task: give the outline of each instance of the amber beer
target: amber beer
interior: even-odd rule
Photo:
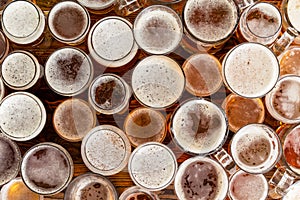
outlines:
[[[289,74],[300,76],[300,47],[295,45],[291,46],[284,52],[282,54],[279,58],[280,62],[280,74],[281,76]]]

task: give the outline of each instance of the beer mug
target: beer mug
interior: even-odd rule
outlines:
[[[108,178],[105,177],[98,174],[89,173],[85,173],[77,177],[71,181],[66,190],[64,196],[64,200],[85,199],[103,199],[118,200],[118,195],[115,187]]]
[[[185,36],[184,36],[181,44],[183,48],[193,53],[201,51],[212,53],[214,53],[219,50],[226,41],[232,36],[236,29],[238,25],[239,17],[239,9],[233,0],[214,0],[210,1],[204,0],[187,0],[182,14],[183,19],[184,29]]]
[[[300,76],[292,75],[285,75],[279,79],[274,88],[266,95],[265,100],[265,104],[267,109],[271,115],[273,117],[277,120],[287,124],[291,124],[300,123]]]
[[[139,146],[131,153],[128,164],[128,168],[129,174],[133,182],[138,186],[149,191],[158,191],[163,189],[169,186],[173,181],[175,177],[177,170],[178,164],[175,156],[173,152],[170,148],[163,144],[156,142],[148,142]]]
[[[2,12],[1,19],[1,23],[3,30],[3,32],[9,40],[17,44],[23,45],[36,44],[42,41],[46,22],[44,14],[40,8],[35,4],[30,1],[22,0],[13,1],[6,5]]]
[[[142,10],[135,19],[133,29],[134,37],[137,43],[141,49],[150,54],[154,54],[159,55],[171,53],[173,51],[178,47],[182,38],[183,32],[183,28],[181,20],[177,13],[169,7],[161,5],[152,5]]]
[[[292,45],[278,57],[280,62],[280,74],[281,76],[289,74],[300,76],[300,46],[296,45]]]
[[[280,69],[278,60],[274,53],[270,49],[263,45],[258,43],[249,42],[245,42],[234,47],[226,54],[224,59],[222,63],[222,72],[223,80],[228,89],[232,92],[240,96],[247,98],[259,98],[265,96],[269,92],[270,92],[277,82],[279,77]]]
[[[275,199],[281,198],[283,196],[287,193],[294,181],[300,177],[300,164],[299,158],[300,160],[299,149],[300,129],[300,124],[296,124],[292,125],[283,125],[277,129],[278,134],[280,138],[283,151],[283,154],[278,166],[278,168],[269,181],[269,183],[272,188],[269,193],[269,196]]]
[[[276,40],[280,33],[282,24],[281,14],[278,8],[274,5],[270,3],[264,2],[259,2],[247,7],[242,13],[240,18],[239,25],[237,32],[238,39],[241,41],[256,42],[260,43],[264,45],[270,45]]]
[[[72,1],[63,1],[54,5],[49,12],[48,17],[48,24],[49,30],[53,37],[60,42],[72,45],[77,45],[83,42],[89,30],[90,26],[90,16],[88,12],[84,7],[77,3]]]

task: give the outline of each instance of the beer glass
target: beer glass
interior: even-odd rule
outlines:
[[[130,112],[127,116],[124,122],[124,126],[123,130],[124,130],[127,136],[130,141],[132,146],[136,147],[144,143],[153,141],[154,142],[162,142],[164,139],[167,133],[166,126],[166,119],[161,112],[158,111],[150,108],[139,107]]]
[[[85,173],[75,178],[68,186],[65,192],[64,196],[64,200],[78,200],[93,199],[98,200],[96,199],[111,200],[118,200],[118,195],[115,187],[108,178],[106,178],[103,176],[97,174],[89,173]]]
[[[1,17],[1,23],[3,30],[3,32],[8,39],[13,42],[17,44],[23,45],[36,44],[40,42],[43,37],[42,35],[44,31],[46,22],[45,17],[42,11],[38,6],[33,3],[29,1],[23,0],[16,0],[18,1],[13,1],[8,4],[3,10]]]
[[[262,97],[268,93],[275,85],[279,77],[280,69],[278,60],[275,55],[270,49],[263,45],[258,43],[249,42],[245,42],[234,47],[227,53],[222,63],[222,72],[223,80],[228,89],[234,93],[240,96],[247,98],[257,98]]]
[[[279,79],[272,91],[267,94],[265,98],[265,104],[267,109],[271,115],[271,116],[280,121],[284,123],[290,124],[299,123],[300,121],[300,76],[292,75],[285,75]]]
[[[4,185],[5,184],[16,177],[18,174],[20,169],[21,161],[22,159],[20,150],[17,144],[10,139],[6,137],[1,133],[0,134],[0,182],[0,186]],[[0,198],[0,199],[4,199],[2,198]]]
[[[150,54],[166,54],[170,53],[176,49],[179,45],[182,38],[183,33],[183,29],[181,20],[177,13],[169,7],[161,5],[152,5],[142,10],[135,19],[134,24],[133,30],[135,39],[140,48],[146,52]]]
[[[103,18],[95,23],[91,29],[88,38],[88,48],[91,55],[97,62],[106,67],[120,67],[125,65],[131,61],[135,56],[138,50],[132,30],[132,24],[127,20],[123,18],[115,16],[112,16]]]
[[[237,34],[240,41],[256,42],[260,43],[264,45],[270,45],[276,40],[280,33],[282,24],[281,14],[278,8],[274,5],[270,3],[264,2],[259,2],[250,6],[244,10],[240,18]]]
[[[263,200],[267,199],[268,193],[268,189],[269,189],[267,180],[263,174],[250,174],[242,170],[238,170],[237,172],[230,177],[229,183],[229,187],[228,196],[229,196],[231,200]]]
[[[79,3],[88,9],[89,12],[97,14],[104,14],[109,12],[114,9],[114,4],[116,4],[116,0],[77,0],[78,2]]]
[[[239,19],[239,9],[233,0],[214,0],[210,1],[204,0],[187,0],[185,6],[183,10],[183,21],[185,29],[184,30],[185,36],[182,41],[182,46],[187,50],[193,53],[201,51],[213,53],[219,50],[222,46],[232,35],[235,31],[237,27]]]
[[[32,191],[24,184],[23,180],[19,177],[13,179],[2,187],[0,195],[0,199],[3,200],[44,200],[44,197]]]
[[[133,186],[128,188],[120,195],[119,200],[137,200],[141,199],[154,200],[159,200],[159,198],[156,194],[145,189],[141,188],[137,186]]]
[[[282,154],[282,150],[279,138],[274,130],[268,126],[264,124],[248,124],[237,131],[237,132],[233,137],[230,144],[230,152],[234,161],[238,167],[246,172],[253,174],[260,174],[265,173],[271,170],[280,159]]]
[[[156,191],[161,190],[169,186],[173,181],[175,177],[177,170],[177,161],[175,156],[171,149],[165,145],[160,143],[154,142],[148,142],[139,146],[134,150],[130,156],[128,164],[128,168],[130,176],[134,183],[138,186],[144,189],[151,191]]]
[[[47,118],[46,110],[43,104],[39,98],[32,94],[27,92],[14,92],[5,97],[0,103],[0,128],[2,133],[9,138],[16,141],[27,141],[32,139],[38,135],[43,129],[46,123],[46,116]]]
[[[81,153],[84,164],[93,172],[99,174],[106,176],[113,175],[119,173],[127,165],[131,151],[130,143],[124,132],[120,129],[114,126],[110,125],[99,125],[92,129],[84,138],[81,145]]]
[[[104,114],[109,115],[119,113],[121,114],[127,110],[129,106],[129,100],[131,96],[131,89],[129,85],[125,81],[125,80],[117,75],[109,73],[104,74],[100,75],[94,79],[89,88],[88,95],[89,102],[94,109],[95,109],[98,114]]]
[[[136,99],[143,105],[149,107],[156,109],[161,109],[166,108],[176,103],[181,96],[184,90],[185,86],[185,77],[182,68],[172,59],[166,56],[151,55],[145,58],[137,64],[132,73],[131,81],[132,89]]]
[[[182,66],[185,76],[186,80],[186,84],[185,89],[193,95],[198,96],[209,96],[217,92],[221,87],[223,83],[221,72],[221,64],[218,59],[214,56],[209,54],[195,54],[188,57]]]
[[[299,149],[300,129],[300,124],[289,125],[285,124],[278,128],[277,132],[280,138],[283,151],[283,154],[279,163],[277,170],[273,175],[269,181],[271,188],[270,193],[269,191],[269,196],[275,199],[281,198],[287,193],[294,181],[300,177],[300,164],[299,166],[300,160]]]
[[[248,124],[255,123],[263,123],[265,118],[265,108],[263,103],[261,99],[259,98],[244,98],[238,95],[230,93],[224,100],[222,104],[222,108],[223,108],[226,114],[228,120],[229,128],[232,132],[236,133],[239,129]]]
[[[6,37],[0,29],[0,65],[8,54],[9,52],[9,47],[10,47],[8,39]]]
[[[71,98],[63,101],[57,107],[54,112],[53,117],[53,121],[52,119],[54,129],[59,136],[68,141],[72,142],[76,142],[81,141],[86,134],[93,128],[95,127],[97,118],[95,112],[86,101],[79,99],[75,98]]]
[[[72,159],[69,153],[61,146],[57,144],[49,142],[43,142],[35,145],[28,150],[25,154],[22,161],[21,166],[21,175],[24,182],[27,187],[34,192],[43,195],[53,195],[58,193],[65,189],[72,179],[73,175],[74,168]]]
[[[34,86],[41,77],[43,74],[43,70],[40,65],[37,59],[34,55],[29,52],[21,50],[16,50],[12,52],[4,59],[4,60],[2,64],[1,71],[2,79],[5,85],[14,90],[25,90],[29,89]]]
[[[187,159],[180,166],[176,175],[174,183],[175,189],[176,194],[179,200],[196,199],[203,199],[218,200],[225,199],[228,189],[228,178],[226,172],[220,164],[214,160],[207,157],[198,156]]]
[[[60,95],[65,96],[73,96],[77,95],[81,93],[88,88],[93,78],[94,70],[92,62],[88,55],[85,52],[78,48],[72,47],[63,47],[58,49],[51,54],[46,62],[45,67],[45,76],[46,82],[52,91]]]
[[[294,45],[291,46],[279,56],[280,66],[280,74],[281,76],[289,74],[300,76],[300,46]]]
[[[59,41],[66,44],[75,45],[79,44],[83,42],[89,30],[90,26],[90,16],[88,12],[84,7],[77,3],[72,1],[63,1],[54,5],[49,12],[48,17],[48,26],[51,33],[54,38]]]

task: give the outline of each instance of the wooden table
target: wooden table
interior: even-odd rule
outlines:
[[[68,98],[59,95],[50,90],[43,79],[42,79],[40,87],[36,90],[30,91],[41,99],[45,106],[47,111],[47,123],[41,134],[37,137],[27,142],[18,142],[19,145],[23,154],[32,146],[41,142],[54,142],[61,145],[67,149],[70,153],[74,162],[74,168],[75,170],[74,177],[80,175],[89,171],[83,163],[80,152],[80,142],[72,143],[61,139],[55,132],[52,123],[52,119],[53,113],[58,104]],[[56,41],[50,34],[47,29],[45,32],[45,38],[43,42],[37,46],[33,47],[29,46],[20,46],[11,44],[11,50],[24,49],[33,53],[38,59],[41,65],[44,65],[49,55],[57,49],[66,45]],[[147,54],[139,50],[138,55],[136,60],[125,67],[114,69],[105,68],[94,62],[95,76],[97,76],[105,72],[112,72],[122,76],[130,84],[130,75],[134,67],[138,61],[147,56]],[[122,115],[113,116],[101,115],[97,116],[98,120],[97,124],[111,124],[123,128],[123,122],[129,111],[135,108],[141,106],[132,95],[130,102],[130,107],[128,112]],[[128,173],[125,168],[123,171],[115,175],[108,177],[116,187],[119,194],[120,194],[127,188],[134,185]],[[190,156],[178,150],[172,142],[170,138],[170,133],[168,132],[166,138],[163,143],[168,145],[175,152],[179,164],[181,163]],[[225,96],[229,94],[228,90],[224,86],[215,94],[208,98],[217,104],[221,104]],[[177,198],[174,192],[174,187],[173,184],[163,190],[156,193],[164,200]],[[169,56],[177,61],[181,65],[189,55],[188,53],[179,48],[175,53],[171,53]],[[36,2],[42,9],[46,16],[50,8],[59,0],[36,0]],[[219,59],[231,48],[238,43],[234,35],[225,45],[221,51],[216,54]],[[178,103],[162,112],[168,117],[179,103],[193,96],[186,92],[185,91]],[[102,18],[109,15],[117,15],[112,11],[106,14],[91,14],[92,25],[97,21]],[[265,122],[267,124],[276,129],[280,124],[267,114]],[[45,199],[63,199],[63,192],[53,196],[47,197]],[[87,44],[85,41],[83,44],[76,46],[88,53]],[[224,146],[225,150],[228,146],[228,142],[234,134],[230,132],[227,142]],[[87,92],[86,91],[78,97],[87,100]],[[133,23],[136,13],[126,18]],[[280,1],[270,1],[279,7]],[[270,177],[274,170],[265,175]]]

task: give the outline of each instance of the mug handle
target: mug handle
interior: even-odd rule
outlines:
[[[220,150],[211,155],[211,156],[217,160],[230,175],[234,174],[237,170],[236,164],[235,163],[232,158],[227,152],[225,149],[221,148]]]
[[[274,53],[277,57],[278,56],[286,50],[291,44],[294,40],[299,34],[297,30],[291,27],[288,27],[286,31],[283,33],[281,37],[272,44],[270,48]]]

